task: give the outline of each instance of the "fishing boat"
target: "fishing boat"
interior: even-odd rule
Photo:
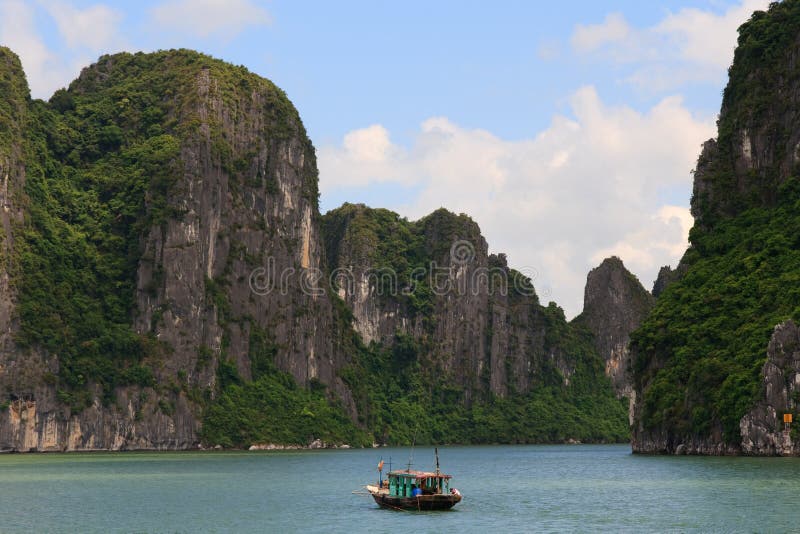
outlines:
[[[366,488],[377,504],[382,507],[400,510],[413,510],[424,511],[449,509],[462,500],[462,494],[455,488],[450,487],[451,475],[441,473],[439,468],[438,449],[436,449],[436,472],[430,472],[411,470],[409,466],[406,470],[394,471],[389,471],[386,481],[382,479],[383,460],[378,464],[379,478],[379,485],[367,485]]]

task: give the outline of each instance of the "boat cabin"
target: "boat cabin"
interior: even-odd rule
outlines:
[[[447,494],[450,492],[449,483],[451,476],[439,473],[406,470],[404,471],[393,471],[388,473],[389,489],[389,495],[396,497],[411,497],[416,496],[414,490],[418,488],[422,495]]]

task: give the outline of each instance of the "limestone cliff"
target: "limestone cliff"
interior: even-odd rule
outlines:
[[[784,425],[784,414],[795,415],[798,411],[798,394],[800,390],[800,330],[794,322],[790,320],[776,326],[767,349],[767,360],[761,372],[763,395],[756,404],[740,421],[742,440],[741,449],[745,454],[768,455],[800,455],[800,446],[796,429],[792,430],[790,425]]]
[[[646,291],[637,278],[626,269],[622,261],[617,256],[606,259],[588,274],[585,291],[583,312],[576,320],[584,323],[593,334],[595,346],[605,361],[605,372],[611,378],[616,394],[630,398],[633,392],[629,376],[630,359],[629,348],[630,335],[641,323],[653,307],[654,297]]]
[[[657,298],[673,283],[680,280],[686,270],[686,266],[683,264],[679,264],[677,268],[673,269],[669,266],[662,266],[660,269],[652,289],[652,295]]]
[[[780,196],[780,186],[796,173],[800,157],[800,130],[797,126],[800,115],[800,77],[796,52],[800,44],[795,25],[798,7],[793,0],[770,7],[769,12],[757,11],[739,30],[740,34],[718,118],[718,137],[704,143],[696,166],[691,208],[698,229],[710,229],[719,221],[758,206],[775,206]]]
[[[268,81],[208,57],[186,51],[106,56],[84,70],[68,90],[57,93],[48,107],[30,100],[17,57],[4,48],[0,62],[5,85],[0,105],[5,133],[0,159],[3,181],[3,268],[0,272],[1,383],[7,399],[0,415],[0,449],[73,450],[143,448],[184,448],[197,446],[202,400],[214,397],[220,361],[230,361],[245,380],[251,376],[250,341],[255,331],[264,332],[275,352],[273,364],[291,374],[300,385],[315,379],[327,384],[352,412],[347,389],[334,371],[347,360],[337,345],[339,327],[328,297],[305,288],[304,274],[319,271],[322,256],[318,225],[316,156],[297,113],[280,90]],[[145,172],[144,190],[134,191],[132,222],[114,234],[123,240],[133,228],[130,269],[119,278],[120,298],[131,303],[127,312],[136,347],[145,346],[139,359],[110,347],[91,362],[59,352],[23,312],[14,311],[15,289],[9,283],[9,272],[35,254],[37,242],[12,254],[14,237],[34,232],[50,220],[41,218],[22,224],[24,169],[38,173],[34,187],[53,187],[55,176],[80,176],[79,188],[113,165],[131,182]],[[98,132],[82,132],[71,127],[87,116],[99,119],[80,123],[98,127]],[[71,337],[91,349],[108,337]],[[31,294],[29,273],[19,272],[16,285]],[[92,184],[74,194],[113,195]],[[29,108],[38,113],[27,136],[23,126]],[[128,373],[96,367],[107,358],[119,359],[112,365]],[[110,226],[126,217],[126,211],[111,214]],[[74,291],[64,296],[74,301],[83,298]],[[24,345],[14,346],[14,336],[25,339]],[[111,209],[125,209],[111,197]],[[69,139],[57,139],[56,128]]]
[[[679,454],[728,455],[790,456],[800,454],[800,442],[797,438],[797,431],[793,428],[794,422],[788,425],[784,423],[784,414],[795,415],[798,411],[797,399],[800,388],[800,330],[792,320],[775,326],[766,353],[766,360],[760,373],[759,397],[754,406],[739,420],[740,443],[726,443],[720,430],[708,437],[698,435],[678,441],[669,431],[653,432],[637,432],[635,443],[638,451]]]
[[[660,295],[652,312],[632,337],[631,347],[635,400],[632,440],[634,452],[713,454],[797,454],[792,431],[783,434],[782,413],[797,414],[794,396],[796,327],[799,297],[796,281],[800,267],[797,236],[800,229],[798,167],[800,155],[800,72],[796,66],[800,50],[800,1],[789,0],[771,4],[767,12],[756,12],[739,29],[739,38],[720,112],[717,137],[704,143],[696,168],[692,204],[695,225],[690,234],[690,245],[676,273],[665,272],[657,285]]]
[[[354,327],[366,342],[390,345],[399,332],[425,342],[426,358],[459,385],[468,401],[473,395],[485,396],[489,393],[503,397],[513,393],[528,393],[551,368],[556,370],[567,385],[580,355],[565,351],[546,311],[540,304],[533,288],[523,275],[509,268],[504,255],[489,255],[486,242],[475,222],[465,215],[456,215],[441,209],[415,222],[410,222],[387,210],[375,210],[362,205],[346,205],[323,216],[327,246],[340,296],[353,311]]]
[[[0,184],[0,204],[2,208],[0,215],[0,301],[0,351],[6,353],[13,350],[13,324],[14,292],[11,281],[13,265],[10,260],[13,253],[13,225],[21,220],[21,192],[24,185],[25,170],[22,161],[22,151],[21,140],[25,125],[27,111],[28,89],[19,59],[10,50],[0,47],[0,92],[7,96],[0,101]]]
[[[17,57],[0,48],[0,223],[0,451],[57,450],[187,449],[201,444],[245,447],[260,443],[411,443],[422,421],[425,440],[474,442],[607,441],[627,438],[623,405],[615,399],[587,328],[567,323],[558,305],[541,306],[529,279],[508,267],[504,255],[491,255],[475,221],[442,209],[412,223],[388,211],[349,205],[320,217],[315,153],[298,114],[286,95],[268,80],[199,53],[183,50],[103,56],[47,102],[32,100]]]
[[[14,292],[10,283],[13,265],[10,261],[13,251],[13,237],[12,226],[22,220],[21,197],[24,181],[25,171],[22,159],[22,133],[26,127],[28,91],[21,65],[17,57],[7,49],[0,47],[0,93],[7,96],[0,101],[0,187],[0,251],[0,319],[0,351],[9,351],[13,347],[11,338],[13,327],[12,314],[14,303]]]

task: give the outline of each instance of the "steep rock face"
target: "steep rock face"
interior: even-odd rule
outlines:
[[[52,402],[52,392],[41,383],[41,375],[49,369],[41,355],[35,351],[22,352],[16,345],[14,338],[19,326],[15,311],[17,292],[13,282],[18,266],[14,260],[14,243],[23,218],[26,199],[24,192],[26,169],[25,161],[27,146],[25,135],[28,125],[28,113],[29,89],[18,57],[7,48],[0,47],[0,111],[0,212],[0,384],[4,400],[5,412],[0,414],[0,449],[9,448],[8,443],[13,443],[25,450],[41,446],[36,434],[42,423],[36,416],[36,398],[47,398]],[[48,426],[53,427],[52,421]]]
[[[795,0],[771,4],[768,12],[756,12],[739,30],[739,39],[718,123],[718,136],[704,144],[696,167],[692,208],[696,223],[690,234],[691,245],[679,264],[679,276],[659,296],[655,309],[631,338],[635,402],[632,442],[634,452],[714,454],[797,454],[790,435],[782,434],[782,412],[794,410],[794,325],[789,319],[797,320],[798,291],[793,281],[800,267],[798,248],[798,162],[800,87],[797,60],[800,49],[800,2]]]
[[[53,450],[186,449],[201,443],[246,446],[256,443],[309,443],[321,437],[332,443],[411,442],[422,419],[429,439],[483,442],[618,440],[627,436],[623,407],[614,397],[586,328],[568,324],[557,305],[541,306],[528,279],[508,267],[504,255],[491,255],[477,225],[469,217],[440,210],[411,223],[390,212],[349,205],[320,219],[317,206],[317,172],[314,151],[298,115],[286,96],[267,80],[204,55],[185,50],[104,56],[46,102],[31,99],[17,58],[0,49],[0,164],[3,200],[0,281],[0,450]]]
[[[236,364],[241,375],[249,378],[248,340],[253,326],[268,330],[279,347],[276,364],[304,385],[311,379],[335,383],[330,302],[304,271],[320,272],[322,255],[317,221],[315,153],[295,112],[285,118],[273,109],[285,103],[275,103],[277,88],[263,80],[246,92],[226,90],[210,69],[200,68],[195,77],[193,105],[183,110],[184,120],[199,119],[198,130],[183,141],[180,155],[182,175],[170,202],[182,215],[149,230],[137,274],[135,329],[140,332],[156,331],[157,338],[175,348],[165,372],[196,368],[199,349],[207,346],[216,356],[226,353]],[[213,364],[195,375],[199,384],[213,386]],[[228,156],[213,145],[220,136],[231,149]]]
[[[797,401],[800,390],[800,329],[792,320],[775,326],[767,351],[767,360],[762,370],[762,388],[763,396],[752,410],[741,419],[740,426],[742,439],[741,448],[745,454],[764,455],[797,455],[800,451],[800,445],[794,433],[785,427],[783,420],[784,413],[794,416],[798,413]]]
[[[348,204],[323,216],[328,256],[331,260],[339,294],[353,312],[355,328],[367,342],[391,345],[397,333],[411,336],[425,343],[428,360],[463,389],[467,402],[473,395],[525,393],[540,379],[544,368],[555,367],[567,385],[575,367],[574,355],[567,355],[548,335],[548,319],[527,279],[508,267],[504,256],[491,255],[477,225],[466,216],[453,214],[441,209],[416,222],[410,222],[389,211]]]
[[[672,283],[679,281],[686,271],[686,266],[683,264],[679,264],[677,268],[673,269],[669,266],[662,266],[660,269],[653,286],[652,293],[653,297],[658,298]]]
[[[617,396],[631,397],[632,389],[628,374],[630,363],[629,345],[630,335],[641,323],[652,308],[654,301],[653,296],[647,292],[635,276],[629,272],[619,258],[612,257],[606,259],[588,274],[585,292],[583,313],[576,320],[584,322],[593,334],[596,348],[605,361],[605,372],[611,379]]]
[[[704,145],[696,167],[691,210],[699,228],[711,228],[720,219],[736,215],[749,208],[760,206],[774,206],[778,199],[780,186],[796,171],[800,158],[800,130],[797,126],[800,115],[800,71],[797,67],[800,41],[795,24],[800,6],[793,0],[771,6],[769,12],[757,11],[739,30],[738,44],[729,73],[730,80],[724,91],[722,105],[718,121],[719,130],[717,139],[708,140]]]
[[[323,220],[327,258],[332,267],[330,278],[334,283],[337,294],[348,306],[354,317],[353,326],[365,343],[390,343],[397,332],[418,336],[423,333],[422,314],[416,314],[408,308],[415,309],[416,301],[401,298],[409,293],[413,281],[400,270],[409,268],[406,261],[404,265],[397,257],[414,254],[422,255],[422,246],[417,235],[410,231],[408,223],[396,214],[384,209],[372,209],[362,205],[347,205],[326,214]],[[385,244],[391,239],[395,239],[400,246],[395,248]]]
[[[7,360],[10,353],[14,351],[13,330],[14,289],[11,284],[14,227],[22,219],[22,190],[24,185],[25,171],[22,152],[24,148],[22,142],[26,119],[29,92],[19,59],[8,48],[0,47],[0,94],[5,95],[0,101],[0,292],[0,354],[4,355],[3,359]],[[9,373],[7,366],[0,373]]]
[[[11,337],[14,294],[10,283],[12,266],[9,260],[13,252],[13,244],[14,224],[19,222],[22,216],[20,204],[25,172],[22,160],[22,147],[20,142],[25,125],[27,111],[28,89],[19,59],[8,48],[0,47],[0,93],[7,96],[0,101],[0,209],[0,269],[0,350],[7,352],[14,349]]]
[[[27,325],[25,346],[14,346],[10,340],[19,335],[13,289],[9,289],[8,265],[18,267],[12,254],[0,272],[1,382],[5,393],[5,408],[0,414],[0,450],[179,449],[198,446],[202,403],[214,398],[221,362],[230,362],[244,379],[250,378],[253,335],[267,345],[275,366],[291,374],[300,385],[315,379],[326,385],[353,411],[348,389],[334,371],[347,362],[338,340],[342,337],[329,298],[316,287],[323,255],[319,239],[315,155],[297,113],[280,90],[266,80],[213,59],[187,51],[105,56],[83,72],[67,91],[55,94],[50,108],[30,100],[18,60],[4,50],[0,65],[16,92],[2,92],[3,125],[10,108],[13,144],[3,143],[0,158],[3,180],[3,249],[9,251],[14,232],[22,231],[13,189],[20,194],[26,166],[38,173],[37,187],[46,187],[51,173],[92,175],[100,165],[115,165],[135,179],[140,168],[152,173],[139,216],[126,228],[140,228],[130,284],[134,289],[131,299],[130,325],[144,351],[139,364],[131,355],[109,352],[103,357],[124,359],[99,376],[95,362],[61,358],[57,346],[48,350],[39,342],[38,331]],[[112,113],[98,119],[107,123],[99,132],[71,132],[76,148],[71,153],[52,139],[53,120],[70,125],[76,109],[84,115]],[[36,109],[38,124],[27,137],[18,125],[28,109]],[[44,142],[60,161],[42,163]],[[99,137],[99,147],[88,145],[91,134]],[[18,285],[25,288],[26,273],[20,273]],[[149,171],[146,162],[160,161]]]

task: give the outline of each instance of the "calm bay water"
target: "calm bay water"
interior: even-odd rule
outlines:
[[[127,453],[0,455],[0,532],[412,532],[683,531],[770,532],[800,531],[800,458],[757,458],[645,457],[631,455],[628,446],[496,446],[492,447],[444,447],[440,452],[443,470],[455,474],[454,485],[466,496],[451,512],[414,513],[380,510],[370,498],[351,493],[377,477],[377,460],[391,458],[396,469],[408,461],[408,449],[217,453]],[[415,449],[415,469],[433,468],[433,451],[429,448]]]

